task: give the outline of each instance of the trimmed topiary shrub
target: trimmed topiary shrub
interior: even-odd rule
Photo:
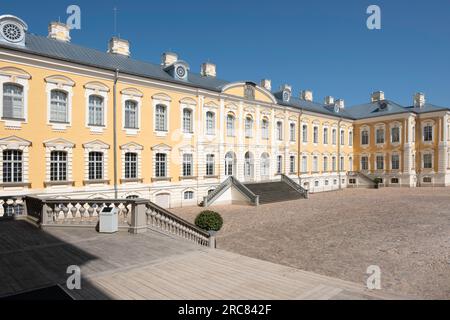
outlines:
[[[204,211],[199,214],[195,220],[195,225],[200,228],[206,231],[213,231],[215,232],[220,231],[223,225],[223,220],[219,213],[212,211]]]

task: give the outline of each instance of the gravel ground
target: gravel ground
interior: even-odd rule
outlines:
[[[225,222],[223,230],[218,235],[218,248],[236,253],[354,282],[365,283],[367,278],[366,271],[369,265],[378,265],[382,269],[382,289],[399,294],[427,299],[450,299],[450,188],[426,188],[408,189],[387,188],[378,190],[358,189],[348,189],[338,192],[314,194],[309,199],[254,207],[242,206],[218,206],[210,208],[222,214]],[[177,214],[191,222],[202,209],[197,207],[172,210]]]

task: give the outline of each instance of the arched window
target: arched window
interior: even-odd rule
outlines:
[[[433,126],[430,124],[428,124],[424,126],[424,142],[432,142],[433,140]]]
[[[290,126],[290,140],[291,142],[295,142],[296,140],[296,125],[293,123],[291,123]]]
[[[215,158],[214,154],[208,154],[206,157],[206,176],[214,176],[215,172]]]
[[[245,120],[245,134],[246,138],[251,138],[253,135],[253,120],[249,115]]]
[[[50,121],[60,123],[68,123],[68,95],[66,92],[59,90],[52,90],[50,96],[51,94],[50,103]]]
[[[127,100],[125,103],[125,128],[130,129],[138,129],[139,125],[138,124],[138,103],[135,101],[131,100]]]
[[[332,131],[332,144],[335,145],[337,144],[337,131],[338,130],[334,129]]]
[[[89,155],[89,180],[102,180],[103,178],[103,153],[99,152],[90,152]]]
[[[323,170],[325,173],[328,172],[328,158],[329,157],[325,156],[323,158]]]
[[[95,95],[91,95],[89,98],[89,125],[92,126],[103,126],[104,124],[104,101],[103,97]]]
[[[234,153],[230,152],[226,154],[225,159],[225,175],[228,176],[232,176],[234,175],[235,159]]]
[[[295,156],[290,156],[290,168],[289,173],[291,174],[295,174],[296,170],[295,171],[296,167],[296,163],[295,158],[296,160]]]
[[[262,139],[268,140],[269,138],[269,123],[267,119],[263,119],[261,125],[261,131]]]
[[[227,136],[230,137],[234,137],[235,135],[235,119],[234,115],[230,114],[228,114],[227,119]]]
[[[328,128],[324,128],[323,131],[323,144],[328,145],[329,133],[329,132]]]
[[[193,155],[191,154],[183,154],[183,167],[182,169],[183,177],[192,177],[193,175]]]
[[[158,131],[166,132],[167,130],[167,106],[163,105],[160,104],[156,106],[155,113],[155,130]]]
[[[363,129],[365,130],[362,130],[361,135],[361,145],[368,145],[369,143],[369,133],[367,129]]]
[[[207,135],[214,135],[215,133],[215,114],[212,112],[208,111],[206,114],[206,131]]]
[[[270,175],[270,158],[269,154],[265,153],[263,153],[261,157],[261,175],[263,179],[264,180],[268,180]]]
[[[20,120],[24,118],[24,102],[23,87],[16,84],[7,83],[3,85],[3,118],[16,119]]]
[[[302,139],[303,143],[307,143],[308,141],[308,127],[307,125],[303,125],[302,128]]]
[[[18,150],[4,150],[3,153],[3,183],[19,183],[23,182],[23,155],[22,151]]]
[[[193,117],[192,115],[193,113],[191,109],[186,108],[184,109],[183,110],[183,132],[186,133],[193,133]]]

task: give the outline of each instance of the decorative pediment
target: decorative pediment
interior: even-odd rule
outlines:
[[[219,104],[215,103],[217,102],[212,101],[208,101],[204,103],[204,105],[206,108],[215,109],[219,108]]]
[[[122,96],[123,95],[130,96],[132,98],[141,98],[145,95],[139,90],[134,88],[128,88],[121,91]]]
[[[285,115],[280,113],[279,113],[275,115],[275,118],[280,119],[285,119]]]
[[[184,104],[192,106],[196,106],[197,104],[197,103],[194,99],[190,98],[184,98],[180,100],[180,104]]]
[[[254,108],[250,107],[246,107],[245,106],[244,111],[250,113],[255,113],[256,111]]]
[[[225,108],[231,110],[237,110],[238,108],[238,106],[236,104],[230,103],[226,105]]]
[[[75,144],[65,139],[61,138],[55,138],[57,139],[53,139],[45,141],[44,144],[45,147],[56,148],[62,148],[60,149],[69,148],[74,148],[75,146]]]
[[[15,78],[19,78],[28,80],[31,79],[31,75],[27,72],[21,69],[13,67],[3,67],[5,68],[0,68],[0,75],[3,76],[8,76],[14,79]]]
[[[85,144],[83,144],[83,148],[87,149],[98,150],[103,150],[110,149],[110,146],[107,144],[99,140],[96,140]]]
[[[291,121],[297,121],[298,119],[298,117],[294,116],[290,116],[289,119]]]
[[[270,116],[272,115],[272,111],[269,109],[263,109],[261,112],[261,114],[266,116]]]
[[[171,97],[164,93],[159,93],[152,96],[153,101],[154,100],[158,100],[163,101],[170,102],[172,101]]]
[[[121,150],[132,151],[140,151],[144,149],[144,147],[143,146],[139,144],[134,142],[131,142],[121,146],[120,147]]]
[[[75,82],[71,79],[65,76],[59,75],[56,75],[52,76],[45,78],[45,82],[47,83],[51,83],[60,86],[69,86],[73,87],[75,86]]]
[[[28,147],[32,145],[33,144],[29,141],[16,136],[12,136],[8,137],[0,139],[0,146],[2,146],[6,147],[10,149],[18,149],[21,147]]]
[[[108,92],[110,91],[109,87],[102,83],[97,81],[93,81],[95,82],[90,82],[84,85],[84,88],[96,91]]]
[[[172,149],[173,148],[165,144],[159,144],[151,148],[152,151],[171,151]]]

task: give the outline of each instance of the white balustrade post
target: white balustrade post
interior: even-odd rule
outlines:
[[[135,200],[133,206],[132,204],[131,221],[131,225],[129,229],[129,232],[133,234],[139,234],[147,232],[147,208],[146,204],[149,202],[146,200]]]

